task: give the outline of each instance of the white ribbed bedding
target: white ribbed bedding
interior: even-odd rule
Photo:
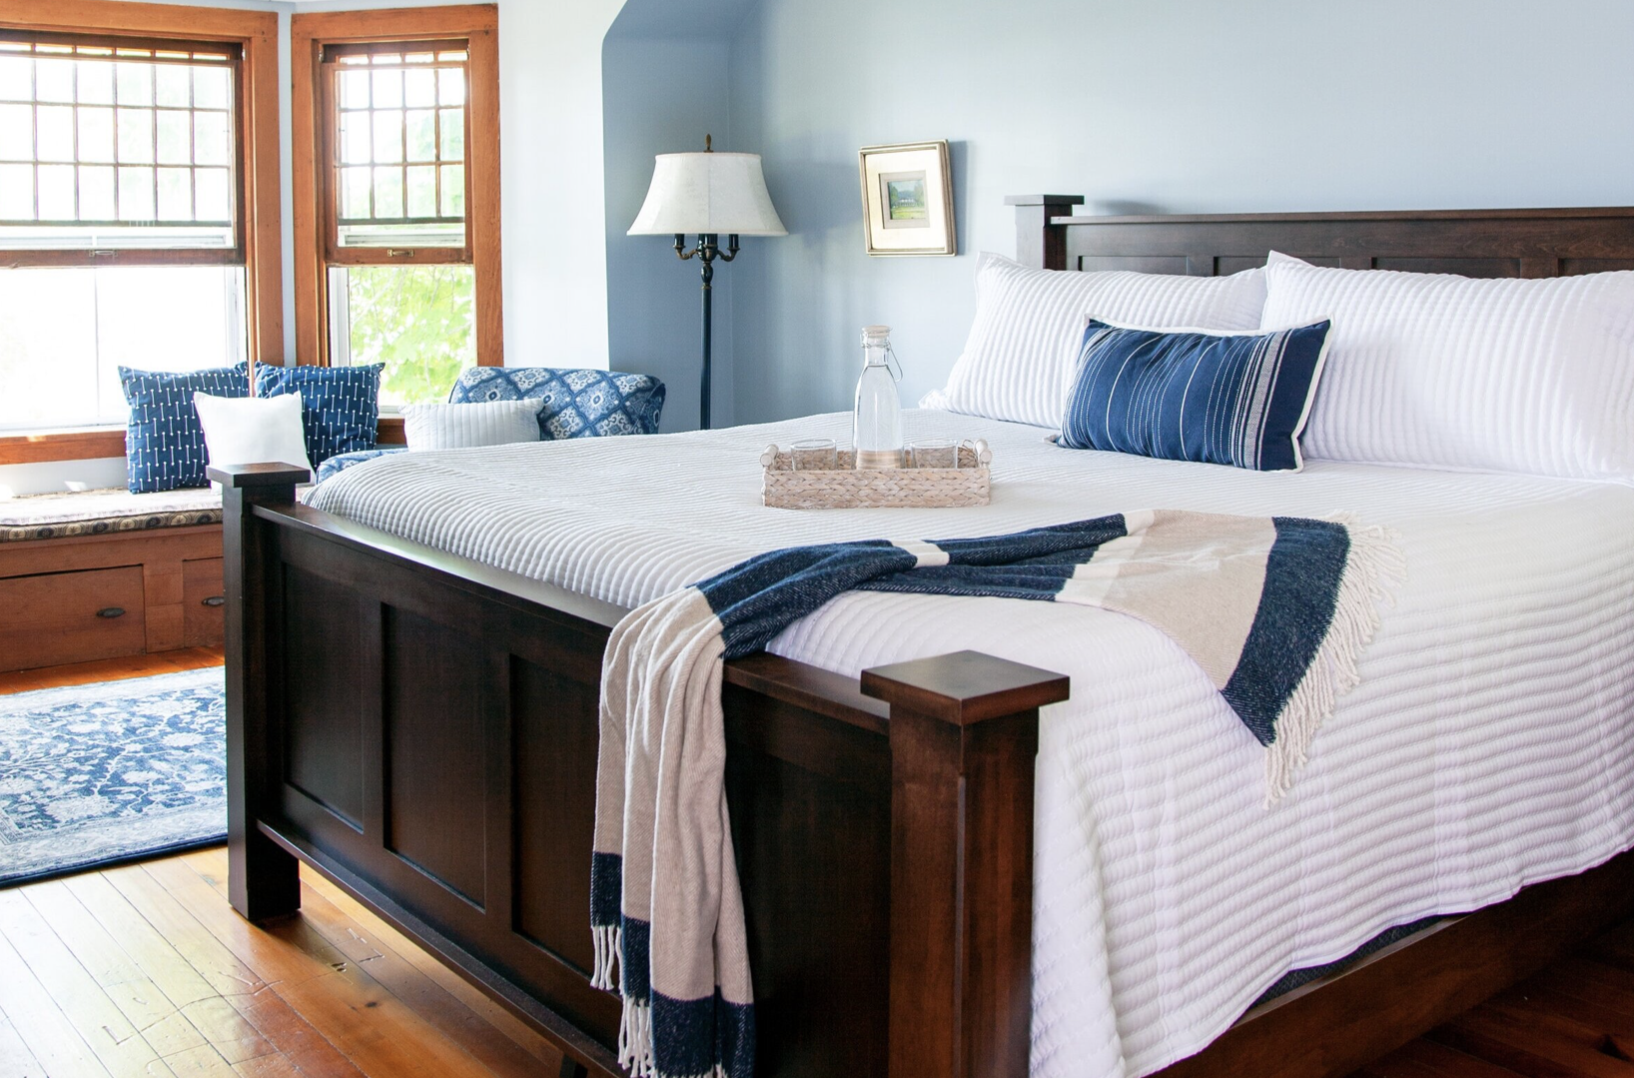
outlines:
[[[921,410],[907,414],[909,436],[986,437],[994,448],[993,504],[977,509],[801,512],[760,507],[758,453],[768,442],[827,435],[847,441],[849,415],[699,434],[582,440],[399,455],[351,468],[312,491],[310,504],[432,546],[628,607],[711,574],[759,551],[819,540],[980,535],[1140,508],[1321,516],[1345,510],[1398,530],[1410,573],[1360,666],[1362,682],[1316,736],[1311,759],[1282,803],[1265,808],[1261,748],[1176,646],[1154,628],[1106,611],[1003,599],[853,593],[839,598],[777,638],[772,651],[847,674],[884,663],[971,647],[1071,675],[1072,700],[1042,713],[1037,793],[1032,1074],[1041,1078],[1136,1078],[1204,1047],[1285,971],[1338,959],[1389,926],[1500,901],[1527,883],[1588,869],[1634,842],[1634,488],[1583,482],[1310,462],[1303,473],[1264,473],[1053,448],[1040,429]]]

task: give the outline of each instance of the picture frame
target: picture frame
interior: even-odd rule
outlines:
[[[858,152],[863,205],[865,249],[869,256],[916,256],[957,255],[957,247],[949,149],[947,140],[864,147]]]

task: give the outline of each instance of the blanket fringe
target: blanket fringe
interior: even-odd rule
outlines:
[[[1275,804],[1290,790],[1295,772],[1307,762],[1309,747],[1316,732],[1335,707],[1338,698],[1359,684],[1358,656],[1371,641],[1380,624],[1381,606],[1393,604],[1392,588],[1406,579],[1406,562],[1398,544],[1399,533],[1381,525],[1362,526],[1349,514],[1328,518],[1348,527],[1351,545],[1331,625],[1315,658],[1278,719],[1276,740],[1268,747],[1266,756],[1267,808]]]
[[[594,952],[594,960],[591,981],[591,987],[611,992],[618,991],[616,968],[622,948],[622,929],[618,926],[599,926],[592,928]]]
[[[729,1078],[723,1065],[718,1063],[708,1071],[694,1076],[677,1076],[661,1074],[655,1065],[653,1051],[651,1009],[650,1005],[624,996],[618,1044],[618,1062],[630,1072],[631,1078]]]
[[[618,1058],[620,1065],[629,1071],[632,1078],[654,1078],[656,1071],[653,1058],[651,1004],[628,997],[622,997],[622,1012],[618,1045]]]

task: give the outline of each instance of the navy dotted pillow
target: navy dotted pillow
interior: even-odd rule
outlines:
[[[450,395],[450,404],[523,399],[543,400],[539,416],[542,440],[656,433],[667,390],[662,382],[652,376],[611,371],[533,367],[476,367],[462,372]]]
[[[378,401],[382,365],[347,367],[291,366],[259,365],[256,373],[255,396],[266,398],[298,392],[302,397],[303,430],[309,459],[315,467],[334,455],[375,449],[379,408]]]
[[[244,365],[187,372],[148,371],[119,367],[122,389],[130,409],[127,427],[128,490],[132,493],[148,493],[208,486],[206,471],[208,456],[202,428],[193,401],[194,393],[233,398],[249,397],[248,366]]]

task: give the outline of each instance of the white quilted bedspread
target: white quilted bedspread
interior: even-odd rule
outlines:
[[[1204,1047],[1285,971],[1338,959],[1389,926],[1503,900],[1527,883],[1583,871],[1634,843],[1634,488],[1577,482],[1312,462],[1302,474],[1252,472],[1053,448],[1039,429],[925,411],[908,413],[909,436],[987,437],[995,453],[993,504],[979,509],[798,512],[760,507],[758,453],[768,442],[826,435],[849,441],[849,416],[834,415],[704,434],[583,440],[393,456],[345,471],[310,494],[311,504],[417,541],[630,607],[765,550],[821,540],[974,536],[1140,508],[1321,516],[1344,510],[1399,530],[1410,574],[1360,665],[1362,682],[1316,737],[1311,759],[1282,803],[1265,808],[1262,750],[1177,647],[1152,627],[1102,610],[992,598],[847,594],[783,633],[772,651],[850,675],[877,664],[972,647],[1071,675],[1072,700],[1044,711],[1038,764],[1033,1073],[1040,1078],[1136,1078]]]

